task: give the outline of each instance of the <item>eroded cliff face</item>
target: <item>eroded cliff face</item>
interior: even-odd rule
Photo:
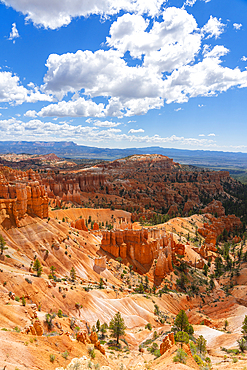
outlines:
[[[56,198],[65,201],[70,201],[74,203],[81,204],[81,192],[92,192],[99,191],[104,185],[106,181],[104,174],[96,168],[93,168],[86,171],[82,171],[82,173],[58,174],[50,171],[46,174],[42,173],[42,183],[44,186],[47,193],[50,198]]]
[[[184,255],[185,246],[181,244],[176,244],[173,238],[173,234],[167,234],[165,229],[151,228],[144,228],[140,230],[132,230],[128,229],[124,230],[120,230],[102,231],[102,235],[101,248],[112,255],[116,258],[120,257],[124,260],[129,260],[137,268],[141,265],[147,272],[152,270],[154,277],[162,278],[172,271],[173,271],[172,261],[175,262],[175,255],[177,254]]]
[[[14,224],[19,227],[21,220],[27,214],[44,218],[48,217],[48,198],[44,186],[40,184],[40,176],[31,170],[25,172],[13,170],[7,167],[2,166],[0,169],[0,217],[2,225],[7,228]]]
[[[217,218],[210,214],[206,214],[206,219],[209,221],[204,223],[203,227],[198,229],[198,233],[205,238],[204,245],[200,249],[200,254],[206,259],[208,255],[208,251],[216,252],[216,247],[217,237],[221,235],[224,231],[231,232],[242,229],[242,223],[239,218],[234,215],[222,216]]]
[[[175,215],[179,213],[187,215],[190,210],[203,208],[203,198],[212,197],[224,194],[223,182],[227,181],[231,181],[228,172],[224,171],[214,172],[216,171],[194,170],[182,166],[166,156],[158,155],[136,155],[130,157],[96,165],[92,167],[73,172],[57,173],[50,171],[46,173],[41,173],[41,183],[44,185],[49,197],[54,199],[72,202],[81,205],[89,200],[95,205],[103,207],[109,202],[116,208],[123,208],[129,210],[137,210],[141,213],[143,208],[152,211],[166,213],[169,208],[169,213]],[[99,194],[105,195],[105,199],[100,198]],[[93,194],[97,193],[97,198],[93,199]]]

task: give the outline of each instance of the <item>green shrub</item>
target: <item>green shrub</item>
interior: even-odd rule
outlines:
[[[201,358],[200,359],[200,355],[199,357],[196,353],[193,357],[196,362],[199,366],[202,366],[203,364],[203,362]]]
[[[67,359],[69,355],[68,351],[66,350],[63,354],[62,352],[62,357],[65,359]]]
[[[179,362],[185,364],[186,364],[187,356],[188,356],[186,352],[182,349],[178,349],[176,354],[173,358],[173,362]]]
[[[152,353],[153,355],[154,353],[158,348],[158,344],[156,343],[152,343],[152,346],[148,348],[148,351]]]
[[[186,343],[189,343],[189,337],[188,333],[181,331],[180,331],[176,333],[175,336],[175,340],[176,342],[180,342],[181,346],[182,349],[182,344],[184,343],[188,344]]]
[[[94,359],[96,355],[95,352],[94,347],[92,346],[88,346],[88,353],[92,360],[93,359]]]
[[[15,301],[19,302],[20,300],[21,299],[17,296],[15,296]]]
[[[55,355],[54,354],[50,354],[50,362],[54,363],[55,359]]]
[[[153,352],[153,354],[156,358],[161,356],[160,351],[161,350],[157,349]]]
[[[189,342],[191,343],[189,343],[192,355],[195,355],[197,351],[196,348],[195,344],[191,341]]]
[[[147,329],[151,331],[152,329],[152,327],[150,323],[148,323],[147,325],[146,323],[145,329]]]

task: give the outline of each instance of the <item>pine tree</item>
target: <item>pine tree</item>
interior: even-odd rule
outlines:
[[[72,267],[70,271],[70,276],[72,281],[74,281],[76,278],[76,273],[74,267]]]
[[[104,282],[102,278],[100,278],[99,285],[99,289],[103,289],[104,287]]]
[[[178,314],[174,322],[174,327],[172,328],[176,331],[183,331],[187,332],[189,328],[189,325],[188,318],[184,310],[181,310]]]
[[[145,275],[144,289],[147,290],[149,290],[149,280],[147,275]]]
[[[36,271],[37,275],[37,277],[40,277],[42,272],[42,267],[40,261],[36,258],[33,265],[33,270]]]
[[[206,340],[201,334],[197,340],[196,346],[198,350],[200,353],[201,354],[206,352]]]
[[[117,339],[117,344],[119,344],[119,338],[120,336],[125,334],[125,331],[126,327],[124,321],[124,320],[121,316],[120,312],[117,312],[110,322],[109,328],[112,333],[111,336]]]
[[[105,323],[100,326],[100,331],[102,335],[102,338],[106,337],[105,336],[106,331],[108,327],[109,326]]]
[[[138,293],[143,294],[144,292],[144,288],[142,283],[140,283],[138,287],[135,289]]]
[[[8,249],[9,248],[5,247],[6,243],[2,235],[0,233],[0,252],[1,250],[0,255],[3,255],[4,250]]]
[[[53,265],[50,267],[50,271],[53,279],[55,278],[55,273],[56,269]]]
[[[189,337],[188,333],[187,333],[183,331],[180,331],[176,333],[175,338],[176,342],[180,342],[181,348],[182,348],[183,343],[187,343],[185,344],[189,343]]]
[[[100,329],[101,324],[100,326],[100,323],[99,318],[96,323],[96,328],[98,333]]]
[[[245,316],[242,327],[242,331],[241,331],[245,340],[247,340],[247,315],[245,315]]]

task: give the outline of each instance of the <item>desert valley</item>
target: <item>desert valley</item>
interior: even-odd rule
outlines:
[[[0,367],[7,370],[118,369],[244,369],[247,365],[245,354],[247,325],[244,321],[247,314],[247,301],[246,186],[231,178],[227,171],[214,171],[180,164],[162,155],[135,155],[109,162],[87,163],[80,164],[62,159],[53,154],[32,158],[22,155],[5,155],[1,157],[0,184]]]

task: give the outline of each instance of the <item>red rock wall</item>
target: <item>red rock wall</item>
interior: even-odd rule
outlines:
[[[45,174],[42,174],[42,179],[41,181],[45,188],[49,197],[52,198],[58,197],[65,201],[71,201],[76,203],[81,204],[81,192],[85,192],[96,191],[100,189],[104,185],[105,181],[105,176],[101,173],[94,172],[88,169],[88,173],[84,172],[80,174],[66,174],[64,175],[60,174],[56,174],[53,172],[49,172]]]
[[[198,229],[198,233],[204,237],[205,239],[205,244],[208,245],[212,245],[212,247],[215,247],[217,238],[219,235],[223,233],[224,229],[226,229],[229,233],[229,231],[233,231],[237,229],[241,229],[242,225],[242,224],[239,218],[234,215],[223,216],[221,217],[216,218],[213,216],[209,214],[205,215],[209,219],[209,223],[204,223],[203,227]]]
[[[120,256],[122,258],[128,258],[141,264],[142,265],[150,268],[155,260],[157,260],[154,270],[154,275],[161,278],[173,270],[172,262],[175,258],[175,254],[184,254],[184,246],[181,244],[178,245],[174,242],[172,234],[167,235],[164,229],[153,228],[149,229],[144,228],[140,230],[120,230],[102,231],[102,235],[101,248],[111,254],[116,258]]]
[[[41,218],[45,218],[48,217],[48,198],[43,185],[40,185],[39,176],[31,170],[25,172],[13,170],[6,167],[0,167],[0,199],[2,218],[4,212],[14,219],[17,226],[18,226],[21,219],[27,214],[34,216],[35,215]]]

